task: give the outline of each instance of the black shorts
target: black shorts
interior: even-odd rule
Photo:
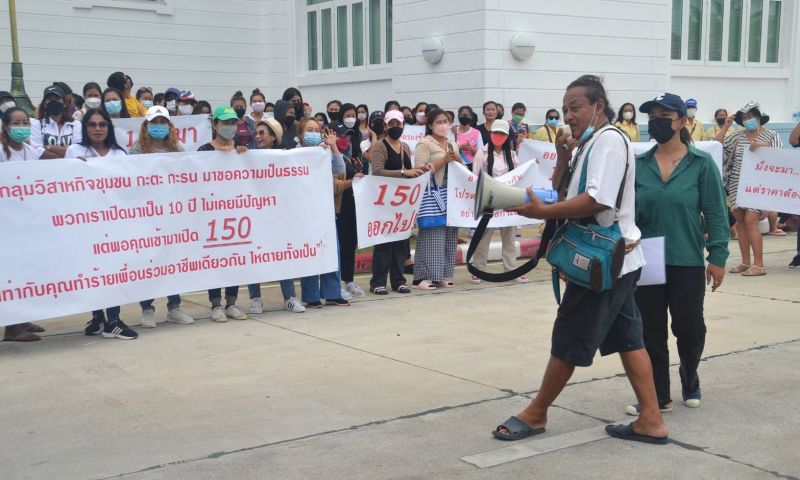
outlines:
[[[598,293],[570,283],[567,287],[553,327],[551,355],[569,364],[577,366],[590,366],[598,348],[603,356],[614,353],[631,351],[644,348],[642,320],[634,296],[641,269],[622,276],[612,290]]]

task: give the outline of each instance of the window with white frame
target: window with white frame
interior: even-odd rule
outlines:
[[[672,0],[671,60],[712,65],[718,64],[747,65],[767,65],[778,66],[781,61],[781,34],[784,0]]]
[[[327,71],[365,69],[374,66],[384,66],[392,62],[392,28],[393,0],[304,0],[307,49],[307,70],[311,72],[316,71]]]

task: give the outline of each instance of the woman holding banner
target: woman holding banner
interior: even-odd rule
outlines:
[[[432,228],[421,228],[417,236],[413,284],[417,289],[432,290],[438,287],[449,288],[456,286],[452,280],[454,273],[456,250],[458,238],[458,228],[443,226]],[[446,188],[447,182],[447,167],[452,162],[463,163],[459,154],[459,148],[457,142],[448,140],[450,125],[448,118],[443,110],[437,108],[430,111],[426,121],[426,136],[416,145],[415,168],[427,168],[433,173],[432,180],[438,186]]]
[[[247,147],[235,145],[233,140],[236,133],[239,118],[233,108],[229,106],[219,106],[214,110],[212,126],[216,134],[212,141],[199,147],[197,151],[218,151],[243,153],[247,151]],[[211,304],[211,320],[218,323],[227,322],[228,318],[239,320],[246,320],[248,316],[235,305],[238,298],[239,285],[225,287],[226,306],[224,310],[221,304],[223,291],[219,288],[207,290]]]
[[[736,273],[748,277],[762,276],[767,274],[763,260],[763,241],[759,226],[763,212],[756,209],[748,208],[737,203],[737,194],[743,157],[746,147],[753,151],[760,147],[783,148],[782,143],[777,133],[763,127],[769,120],[769,116],[761,113],[759,103],[751,101],[734,115],[729,116],[715,140],[723,144],[724,150],[723,168],[725,188],[734,208],[738,238],[742,261],[739,265],[729,270],[730,273]],[[745,128],[731,135],[727,135],[734,122]],[[751,265],[751,249],[753,256]]]
[[[376,176],[399,178],[415,178],[427,172],[427,167],[419,168],[414,168],[411,162],[411,152],[409,146],[400,140],[403,133],[404,116],[399,110],[388,111],[383,119],[386,127],[387,137],[375,143],[371,150],[372,173]],[[387,295],[387,274],[390,278],[392,290],[402,294],[407,294],[411,292],[404,276],[404,264],[407,257],[407,247],[408,239],[376,245],[373,250],[372,277],[370,281],[370,292],[376,295]]]
[[[721,285],[725,274],[725,264],[729,254],[727,207],[719,171],[710,155],[695,148],[687,127],[686,104],[678,95],[665,93],[641,106],[640,112],[649,115],[649,134],[659,144],[637,158],[635,171],[636,203],[635,223],[640,228],[643,239],[664,237],[664,255],[657,263],[663,262],[666,282],[658,285],[640,285],[635,293],[636,302],[641,312],[644,343],[652,364],[659,409],[663,412],[671,411],[668,335],[668,312],[671,318],[671,330],[676,338],[680,365],[679,372],[684,404],[691,408],[698,408],[702,399],[697,371],[705,345],[706,327],[703,314],[706,283],[712,283],[712,292]],[[626,414],[639,415],[640,405],[626,406]],[[704,250],[709,252],[704,260]]]
[[[489,143],[476,153],[473,165],[473,173],[482,170],[491,177],[498,177],[511,171],[518,166],[517,156],[509,134],[510,126],[506,120],[495,120],[492,127]],[[516,268],[516,227],[501,227],[500,231],[502,243],[502,258],[505,271],[510,271]],[[481,239],[474,254],[473,265],[480,270],[485,270],[493,233],[490,229]],[[530,280],[524,275],[516,279],[516,283],[526,283]],[[480,278],[474,275],[470,278],[472,283],[477,284],[481,282]]]
[[[92,158],[126,156],[125,150],[117,143],[111,118],[104,109],[89,109],[82,119],[82,139],[80,143],[71,145],[67,150],[65,158],[76,158],[86,161]],[[86,324],[85,335],[95,335],[100,334],[104,338],[114,338],[129,340],[137,338],[138,334],[124,323],[120,318],[120,306],[106,308],[105,313],[101,310],[92,311],[92,319]]]

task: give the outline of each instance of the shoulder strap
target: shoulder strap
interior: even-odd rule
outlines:
[[[616,127],[612,127],[605,130],[598,135],[598,138],[603,133],[610,130],[615,132],[622,137],[622,139],[626,147],[625,164],[625,170],[618,193],[615,207],[618,211],[621,207],[621,206],[629,165],[628,156],[629,158],[629,145],[626,140],[627,136]],[[585,193],[586,183],[587,169],[591,151],[595,143],[593,142],[584,158],[582,167],[578,193]]]

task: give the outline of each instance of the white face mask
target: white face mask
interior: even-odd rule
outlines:
[[[252,110],[255,112],[262,112],[264,111],[266,107],[266,103],[264,102],[253,102],[252,104],[251,102]]]
[[[687,116],[690,118],[695,118],[696,113],[697,109],[695,108],[688,108],[687,111]]]
[[[268,118],[274,118],[274,112],[265,112],[265,117]]]
[[[346,118],[343,120],[343,124],[348,128],[352,128],[354,127],[356,123],[356,119],[352,117],[348,117],[350,118]]]
[[[178,106],[178,112],[182,115],[190,115],[193,113],[194,107],[191,105],[182,105]]]
[[[89,97],[85,99],[85,104],[87,107],[92,109],[99,108],[101,104],[101,99],[98,97]]]
[[[357,116],[358,120],[362,121],[367,119],[367,114],[363,113],[358,113]]]
[[[623,115],[624,120],[630,121],[633,119],[634,115],[634,113],[632,112],[624,112]]]
[[[16,103],[13,101],[8,101],[1,104],[0,105],[0,112],[5,113],[7,110],[16,106]]]
[[[175,100],[169,100],[171,101],[167,101],[165,105],[168,110],[175,113],[177,104]]]

